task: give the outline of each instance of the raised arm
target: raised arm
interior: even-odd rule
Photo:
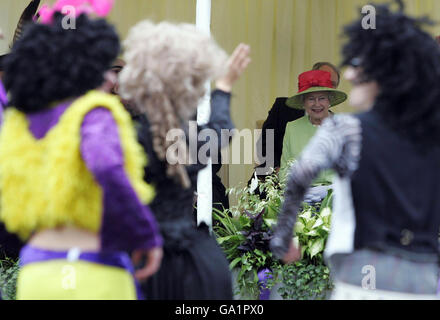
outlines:
[[[200,128],[198,129],[203,129],[207,128],[215,130],[219,142],[223,143],[221,146],[219,143],[219,148],[223,147],[229,143],[228,139],[221,139],[221,130],[226,129],[230,130],[234,128],[230,114],[230,103],[232,86],[241,76],[247,67],[251,60],[249,56],[250,54],[250,46],[243,44],[239,44],[230,57],[227,63],[227,70],[225,74],[216,80],[216,87],[211,96],[211,112],[209,122]]]

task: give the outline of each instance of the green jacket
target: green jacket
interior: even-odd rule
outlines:
[[[307,145],[315,133],[318,127],[311,124],[307,115],[293,121],[292,121],[287,124],[283,142],[283,146],[280,167],[280,177],[282,181],[288,172],[290,167],[288,166],[289,162],[297,159],[306,145]],[[313,181],[312,185],[323,184],[331,184],[333,174],[329,169],[323,172]]]

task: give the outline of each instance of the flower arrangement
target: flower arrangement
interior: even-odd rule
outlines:
[[[277,174],[267,175],[264,181],[258,182],[255,177],[250,186],[229,189],[228,193],[236,196],[238,201],[237,205],[223,211],[214,210],[214,230],[219,244],[224,251],[230,263],[230,269],[235,270],[237,290],[236,295],[250,299],[267,299],[269,292],[278,286],[278,293],[285,299],[325,299],[327,293],[332,287],[329,271],[323,260],[323,252],[330,228],[332,193],[331,189],[323,201],[312,206],[304,203],[294,228],[294,241],[302,247],[302,259],[294,264],[286,265],[273,257],[269,247],[269,242],[273,234],[273,228],[277,220],[277,216],[282,204],[285,185],[285,181],[280,181]]]

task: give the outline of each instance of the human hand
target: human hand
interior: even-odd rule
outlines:
[[[283,256],[282,261],[287,264],[297,261],[301,259],[301,248],[294,243],[293,238],[286,254]]]
[[[225,75],[216,80],[216,88],[226,92],[230,92],[235,81],[237,81],[248,65],[251,61],[250,54],[250,46],[242,43],[240,43],[236,48],[230,57],[227,63],[227,71]]]
[[[309,189],[305,195],[303,201],[309,204],[313,204],[319,202],[327,196],[328,191],[332,186],[330,185],[328,186],[318,186],[309,188]]]
[[[144,281],[158,271],[160,267],[161,262],[163,255],[163,249],[160,247],[156,247],[148,250],[144,250],[140,249],[134,251],[132,256],[133,264],[135,265],[139,264],[142,260],[142,258],[146,258],[145,261],[145,265],[140,269],[135,272],[135,278],[140,281]]]

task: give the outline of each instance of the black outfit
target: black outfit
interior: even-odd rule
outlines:
[[[263,125],[262,132],[256,147],[258,148],[258,155],[266,156],[266,147],[267,143],[266,134],[267,134],[266,130],[270,129],[274,129],[274,147],[269,146],[269,151],[273,151],[273,157],[274,161],[273,168],[279,168],[282,154],[284,136],[287,124],[304,116],[304,110],[295,109],[288,106],[286,104],[287,97],[277,97],[273,105],[268,114],[268,116]],[[260,196],[261,200],[266,198],[265,192],[260,193],[258,188],[254,191]],[[258,175],[259,180],[264,181],[266,175],[262,175]],[[265,162],[264,162],[255,168],[265,168]],[[249,180],[248,184],[249,186],[254,176],[254,173]]]
[[[304,116],[304,110],[300,110],[289,107],[286,104],[287,97],[277,97],[269,113],[267,118],[264,123],[262,129],[262,134],[260,138],[262,142],[262,150],[258,153],[266,156],[266,129],[274,129],[274,167],[280,167],[280,163],[282,152],[283,145],[283,141],[287,123],[298,119]],[[264,167],[263,163],[260,167]]]
[[[353,200],[356,217],[356,230],[354,242],[355,248],[370,246],[376,247],[383,243],[405,250],[421,253],[431,253],[435,255],[439,254],[439,246],[438,237],[440,222],[440,165],[440,148],[435,146],[424,151],[388,127],[384,125],[376,112],[371,111],[358,116],[362,124],[362,151],[359,166],[360,170],[355,171],[352,178]]]
[[[225,209],[229,209],[229,200],[227,195],[226,194],[226,189],[217,173],[220,169],[222,165],[220,164],[213,164],[212,167],[212,196],[213,208],[215,208],[219,210],[219,211],[223,211]]]
[[[25,244],[14,234],[7,232],[3,223],[0,223],[0,260],[7,258],[13,259],[15,261],[18,259],[20,250]]]
[[[215,240],[210,234],[205,224],[197,229],[193,216],[193,201],[197,183],[198,172],[205,167],[201,163],[185,166],[192,184],[187,190],[166,175],[166,163],[158,159],[153,149],[149,123],[147,118],[143,115],[134,117],[138,124],[139,141],[143,146],[148,156],[148,164],[145,170],[145,180],[155,186],[156,196],[150,205],[160,226],[161,232],[164,239],[164,255],[160,270],[143,284],[142,288],[147,300],[208,299],[220,299],[229,300],[233,299],[232,282],[227,259]],[[214,129],[220,138],[220,129],[233,129],[229,110],[230,94],[217,90],[211,94],[211,101],[212,109],[209,124],[197,128],[201,130],[207,128]],[[205,143],[198,143],[198,149]]]
[[[0,55],[0,71],[3,71],[4,67],[3,69],[3,62],[4,60],[7,56],[7,54],[3,54],[5,55]]]

